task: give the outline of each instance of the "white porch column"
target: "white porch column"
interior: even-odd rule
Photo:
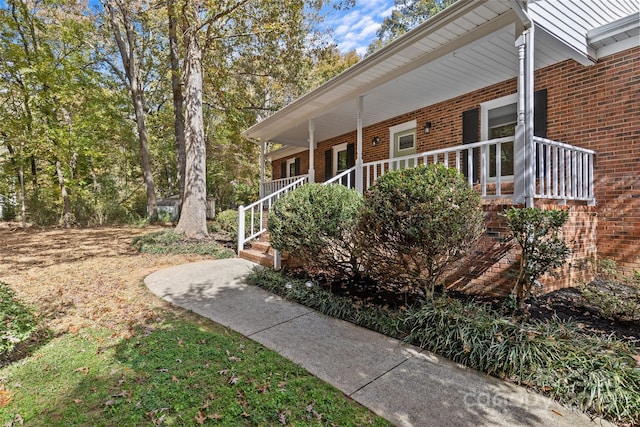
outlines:
[[[362,130],[362,118],[364,107],[364,96],[359,96],[358,100],[357,109],[357,135],[355,171],[355,188],[361,193],[363,193],[363,163]]]
[[[313,119],[309,119],[309,136],[308,140],[309,144],[309,159],[308,182],[313,184],[315,181],[314,157],[315,145],[314,134],[315,128],[315,124]]]
[[[533,198],[535,191],[535,177],[534,126],[533,114],[534,110],[534,63],[533,24],[517,39],[515,44],[518,49],[519,70],[518,79],[518,114],[514,144],[514,172],[515,176],[513,201],[516,205],[524,203],[527,207],[533,207]]]
[[[265,195],[264,187],[265,183],[265,167],[266,145],[266,141],[260,141],[260,155],[259,159],[260,163],[260,183],[259,194],[261,200]]]

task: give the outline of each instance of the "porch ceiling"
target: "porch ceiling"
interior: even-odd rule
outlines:
[[[481,1],[459,0],[454,5],[343,73],[244,132],[245,136],[255,140],[270,141],[302,147],[308,145],[308,121],[313,118],[315,123],[315,141],[321,141],[356,130],[357,98],[364,96],[363,126],[367,126],[518,76],[518,53],[515,47],[516,27],[520,21],[512,9],[513,2],[502,0]],[[541,68],[566,59],[568,54],[565,45],[545,31],[536,31],[535,67]]]

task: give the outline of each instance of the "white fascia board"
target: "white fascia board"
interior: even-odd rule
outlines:
[[[294,146],[286,146],[270,152],[266,154],[266,158],[271,161],[276,160],[303,152],[308,151],[308,146],[307,148]]]

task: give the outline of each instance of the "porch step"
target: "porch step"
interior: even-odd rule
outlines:
[[[272,253],[270,242],[267,240],[256,240],[258,241],[253,241],[251,244],[251,249],[265,253],[270,254]]]
[[[264,251],[251,248],[252,249],[245,249],[240,252],[239,257],[259,264],[268,267],[273,267],[273,255],[269,253],[264,252]]]

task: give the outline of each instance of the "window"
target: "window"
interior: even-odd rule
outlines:
[[[481,104],[481,140],[488,140],[512,136],[515,136],[515,129],[517,121],[517,95],[515,94]],[[514,151],[513,142],[510,142],[501,144],[500,162],[501,172],[501,177],[513,177],[514,173]],[[489,178],[496,178],[497,170],[496,146],[489,147]]]
[[[390,134],[390,141],[393,141],[390,145],[390,158],[409,156],[416,153],[417,149],[416,139],[416,120],[397,125],[389,128]],[[397,166],[401,168],[413,166],[415,159],[401,161]]]
[[[334,176],[344,171],[349,168],[347,143],[343,143],[333,147],[333,174]]]
[[[296,158],[291,158],[293,159],[287,159],[286,164],[286,177],[293,177],[298,175]]]

